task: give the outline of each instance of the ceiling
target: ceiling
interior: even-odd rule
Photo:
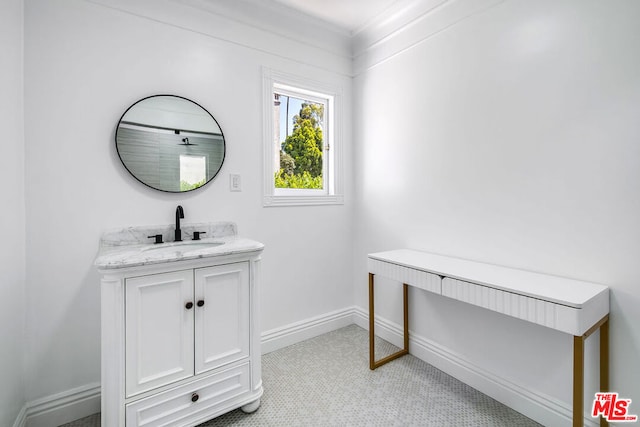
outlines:
[[[297,10],[325,21],[349,31],[353,33],[361,29],[368,23],[375,18],[381,15],[400,0],[273,0],[278,3]]]

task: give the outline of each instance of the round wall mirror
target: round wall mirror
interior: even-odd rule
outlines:
[[[155,95],[140,100],[127,109],[119,121],[115,134],[117,152],[125,168],[138,180],[149,187],[166,192],[181,192],[190,191],[203,186],[214,178],[222,167],[225,155],[225,142],[222,130],[212,115],[197,103],[182,97],[173,95]]]

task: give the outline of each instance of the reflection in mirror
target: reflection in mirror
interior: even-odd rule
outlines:
[[[120,120],[116,132],[116,148],[121,160],[128,171],[137,179],[149,187],[168,192],[183,192],[198,188],[211,181],[219,171],[223,163],[225,155],[225,140],[221,129],[211,114],[199,105],[185,98],[172,95],[157,95],[140,100],[127,109]]]

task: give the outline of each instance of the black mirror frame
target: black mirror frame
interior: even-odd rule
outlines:
[[[177,95],[169,94],[158,94],[156,95],[152,95],[142,98],[135,102],[126,109],[118,121],[115,132],[115,138],[116,151],[122,164],[129,173],[139,182],[152,189],[163,192],[177,194],[181,194],[197,190],[204,187],[216,178],[223,166],[226,156],[226,139],[222,130],[222,128],[210,112],[198,103],[188,98]],[[220,133],[222,137],[223,149],[222,158],[218,169],[205,183],[198,187],[192,189],[181,191],[173,191],[157,188],[143,181],[128,168],[118,148],[118,130],[124,117],[134,106],[143,101],[155,97],[169,97],[178,98],[189,102],[201,108],[216,124],[220,130]]]

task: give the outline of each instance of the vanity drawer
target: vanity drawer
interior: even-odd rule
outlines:
[[[494,288],[448,277],[445,277],[442,282],[442,295],[454,299],[544,326],[575,335],[581,335],[580,329],[582,310],[577,309],[563,305]]]
[[[195,425],[194,422],[203,422],[231,409],[235,399],[250,391],[250,373],[249,362],[243,364],[206,377],[162,393],[130,403],[126,407],[126,427],[132,427],[143,426],[147,427],[168,425],[175,426]]]
[[[430,292],[441,293],[441,276],[429,272],[392,263],[378,260],[373,258],[368,258],[368,271],[373,274],[378,275],[410,285]]]

